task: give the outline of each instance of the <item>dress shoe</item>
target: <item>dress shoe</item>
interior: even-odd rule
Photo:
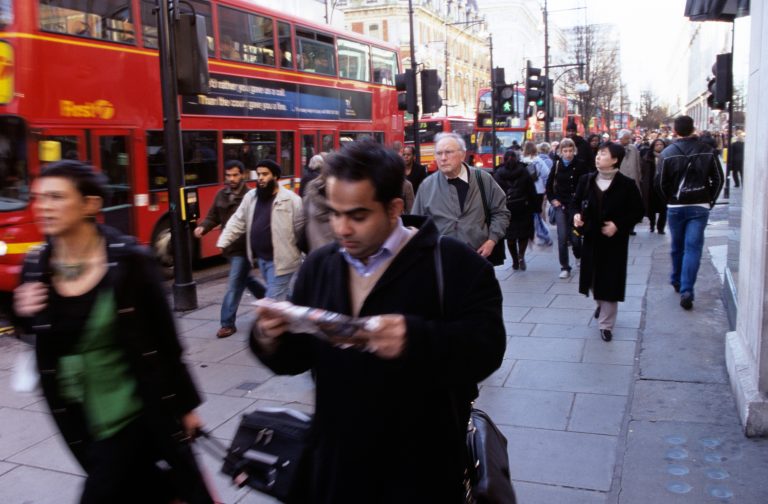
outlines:
[[[691,310],[693,307],[693,296],[690,292],[686,292],[682,294],[681,295],[680,301],[680,305],[683,309],[687,310]]]
[[[633,230],[634,231],[630,231],[629,234],[631,236],[636,236],[637,233]]]
[[[665,231],[661,230],[659,230],[658,233],[660,235],[664,235],[666,234]]]
[[[527,265],[524,259],[521,259],[519,263],[519,267],[521,271],[526,271],[527,267]]]
[[[595,309],[594,313],[594,317],[595,319],[599,318],[600,313],[601,311],[601,307],[599,306]]]
[[[512,266],[513,270],[519,270],[520,268],[520,264],[517,262],[513,262]]]
[[[217,338],[226,338],[234,334],[237,330],[235,327],[221,327],[216,334]]]
[[[675,282],[672,282],[671,284],[675,292],[678,293],[680,292],[680,284]]]
[[[608,342],[612,340],[612,331],[608,329],[600,329],[600,333],[602,340]]]

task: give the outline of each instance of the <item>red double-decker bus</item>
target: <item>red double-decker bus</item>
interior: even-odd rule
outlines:
[[[424,117],[419,119],[420,163],[426,165],[429,172],[434,172],[437,168],[435,157],[435,136],[440,133],[447,132],[457,133],[463,137],[467,148],[466,160],[470,160],[474,157],[475,151],[474,137],[475,123],[474,119],[457,116],[442,116],[440,117]],[[413,121],[407,121],[405,125],[405,145],[414,145]]]
[[[88,160],[108,176],[113,198],[104,205],[104,221],[154,246],[160,258],[170,262],[168,203],[158,52],[158,33],[153,0],[8,0],[0,3],[0,292],[15,286],[23,254],[42,238],[35,229],[29,207],[29,185],[45,162],[61,157]],[[208,37],[210,88],[209,94],[180,97],[185,185],[196,187],[203,216],[221,186],[223,162],[240,158],[249,170],[259,159],[272,158],[282,166],[284,184],[295,185],[312,155],[337,148],[344,141],[368,136],[387,144],[403,139],[403,115],[398,111],[394,77],[400,69],[397,47],[258,7],[257,3],[240,0],[190,0],[180,3],[184,10],[191,4],[198,15],[204,16]],[[218,254],[215,244],[218,233],[211,233],[192,246],[198,258]]]
[[[476,133],[476,153],[473,164],[478,167],[491,169],[502,162],[504,152],[515,144],[522,146],[526,138],[528,128],[525,120],[520,118],[524,115],[525,99],[525,91],[522,87],[515,90],[515,105],[518,117],[510,115],[496,117],[496,135],[494,139],[492,128],[492,94],[490,88],[483,88],[478,91]],[[496,160],[493,159],[493,151],[494,141],[496,145]]]

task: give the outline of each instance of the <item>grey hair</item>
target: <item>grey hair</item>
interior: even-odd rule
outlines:
[[[623,130],[620,130],[617,138],[621,139],[622,138],[625,136],[630,135],[632,135],[632,133],[630,130],[626,129],[621,129]]]
[[[459,146],[459,147],[462,152],[466,152],[467,148],[466,149],[466,144],[462,136],[456,133],[452,132],[441,132],[436,135],[434,140],[436,145],[441,141],[448,138],[455,140]]]
[[[322,168],[324,161],[323,157],[319,154],[313,156],[310,160],[308,164],[308,167],[312,170],[316,170]]]
[[[574,141],[569,138],[563,138],[559,144],[559,148],[562,149],[568,147],[570,147],[576,149],[576,147]]]
[[[551,145],[547,142],[543,142],[538,145],[538,150],[540,153],[547,154],[551,151]]]

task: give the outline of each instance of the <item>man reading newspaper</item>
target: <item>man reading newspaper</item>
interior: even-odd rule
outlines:
[[[254,353],[278,374],[298,374],[312,368],[316,382],[316,412],[314,418],[311,481],[307,483],[312,503],[463,503],[463,473],[466,462],[465,436],[471,401],[477,396],[477,384],[501,365],[506,340],[501,307],[501,292],[490,263],[464,244],[447,237],[438,242],[438,230],[429,219],[414,218],[415,227],[406,227],[401,219],[404,164],[397,154],[373,142],[354,142],[327,158],[327,194],[337,241],[313,252],[300,269],[291,302],[356,317],[373,317],[375,322],[356,331],[353,338],[337,337],[323,338],[310,334],[288,331],[290,321],[279,311],[260,305],[251,343]],[[437,277],[435,247],[439,242],[444,284],[441,304]]]

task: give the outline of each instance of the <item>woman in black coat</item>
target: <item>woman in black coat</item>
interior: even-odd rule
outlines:
[[[68,446],[87,474],[80,504],[119,503],[167,503],[177,497],[189,504],[213,504],[188,443],[202,424],[194,409],[202,402],[181,357],[181,349],[156,262],[146,249],[137,245],[134,238],[121,236],[116,230],[95,223],[105,196],[104,180],[91,167],[78,161],[62,161],[49,165],[35,181],[33,210],[40,230],[47,238],[47,243],[29,252],[25,258],[21,284],[14,293],[14,309],[29,331],[36,335],[36,357],[43,395]]]
[[[494,174],[494,178],[506,195],[507,207],[510,212],[510,220],[505,237],[513,264],[513,270],[526,270],[525,253],[529,241],[534,239],[534,228],[533,215],[537,210],[537,194],[535,185],[526,164],[519,161],[517,153],[510,149],[505,155],[505,162]]]
[[[580,179],[572,205],[574,216],[574,228],[583,235],[582,256],[578,292],[587,295],[591,292],[597,304],[595,315],[598,319],[601,337],[605,341],[611,341],[619,303],[624,300],[627,270],[629,234],[635,224],[642,219],[643,211],[640,193],[634,181],[619,173],[618,169],[624,156],[624,148],[617,143],[607,142],[600,146],[596,160],[597,173],[590,174]]]
[[[661,235],[665,234],[664,230],[666,223],[667,208],[664,199],[660,197],[654,186],[655,175],[659,172],[660,155],[666,146],[665,142],[661,139],[656,139],[651,144],[642,159],[641,170],[641,188],[645,214],[649,218],[650,224],[650,232],[652,233],[656,230]]]

